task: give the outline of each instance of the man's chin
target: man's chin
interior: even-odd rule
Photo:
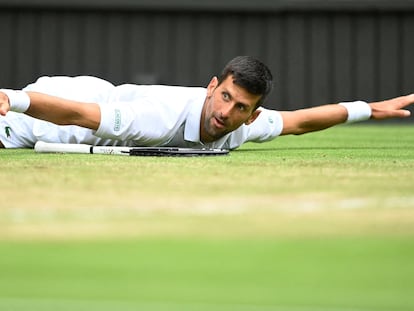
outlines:
[[[205,131],[205,133],[204,137],[202,141],[206,143],[213,142],[220,139],[220,138],[224,137],[227,133],[218,132],[209,130],[210,131]]]
[[[220,139],[229,133],[227,131],[223,132],[224,131],[216,132],[218,131],[211,133],[208,135],[213,139],[211,140],[215,141]]]
[[[203,142],[212,142],[218,140],[228,134],[230,131],[223,127],[218,127],[213,124],[206,124],[206,125],[204,128],[204,137]]]

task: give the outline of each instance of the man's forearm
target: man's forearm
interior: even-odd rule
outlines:
[[[95,130],[97,130],[99,126],[101,117],[99,105],[95,103],[86,103],[69,100],[40,93],[34,92],[27,92],[30,99],[30,105],[28,109],[25,113],[33,117],[54,123],[60,125],[75,125]]]
[[[282,134],[283,135],[293,134],[298,135],[321,130],[346,122],[348,115],[347,109],[341,105],[335,104],[327,105],[310,108],[295,110],[297,111],[283,111],[281,112],[284,124]]]

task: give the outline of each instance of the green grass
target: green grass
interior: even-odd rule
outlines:
[[[413,241],[408,239],[394,239],[386,240],[360,238],[356,239],[313,239],[237,240],[197,240],[189,239],[82,242],[2,243],[1,252],[8,255],[0,258],[2,273],[0,308],[4,310],[71,310],[132,310],[136,307],[140,310],[348,310],[410,310],[414,305],[411,296],[413,285]]]
[[[203,158],[163,158],[44,154],[36,154],[31,150],[0,150],[0,167],[2,186],[0,197],[0,310],[150,310],[218,310],[357,311],[390,310],[403,311],[414,310],[414,181],[414,128],[406,126],[344,126],[313,134],[296,137],[282,137],[267,144],[249,144],[225,157]]]

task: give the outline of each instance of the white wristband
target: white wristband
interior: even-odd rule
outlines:
[[[0,89],[0,92],[2,92],[6,94],[9,100],[10,106],[10,111],[18,112],[23,113],[27,111],[30,105],[30,99],[27,93],[23,91],[7,89]]]
[[[347,110],[348,111],[348,115],[346,123],[352,123],[356,122],[363,121],[370,119],[372,112],[371,108],[369,104],[363,101],[357,101],[353,102],[346,102],[340,103],[338,104],[344,106]]]

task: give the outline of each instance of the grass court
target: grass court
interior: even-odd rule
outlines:
[[[128,157],[97,155],[37,154],[32,150],[0,150],[0,310],[11,311],[62,310],[231,311],[408,311],[414,308],[414,127],[401,125],[337,126],[322,132],[299,136],[281,137],[269,143],[245,145],[228,156],[184,158]]]

